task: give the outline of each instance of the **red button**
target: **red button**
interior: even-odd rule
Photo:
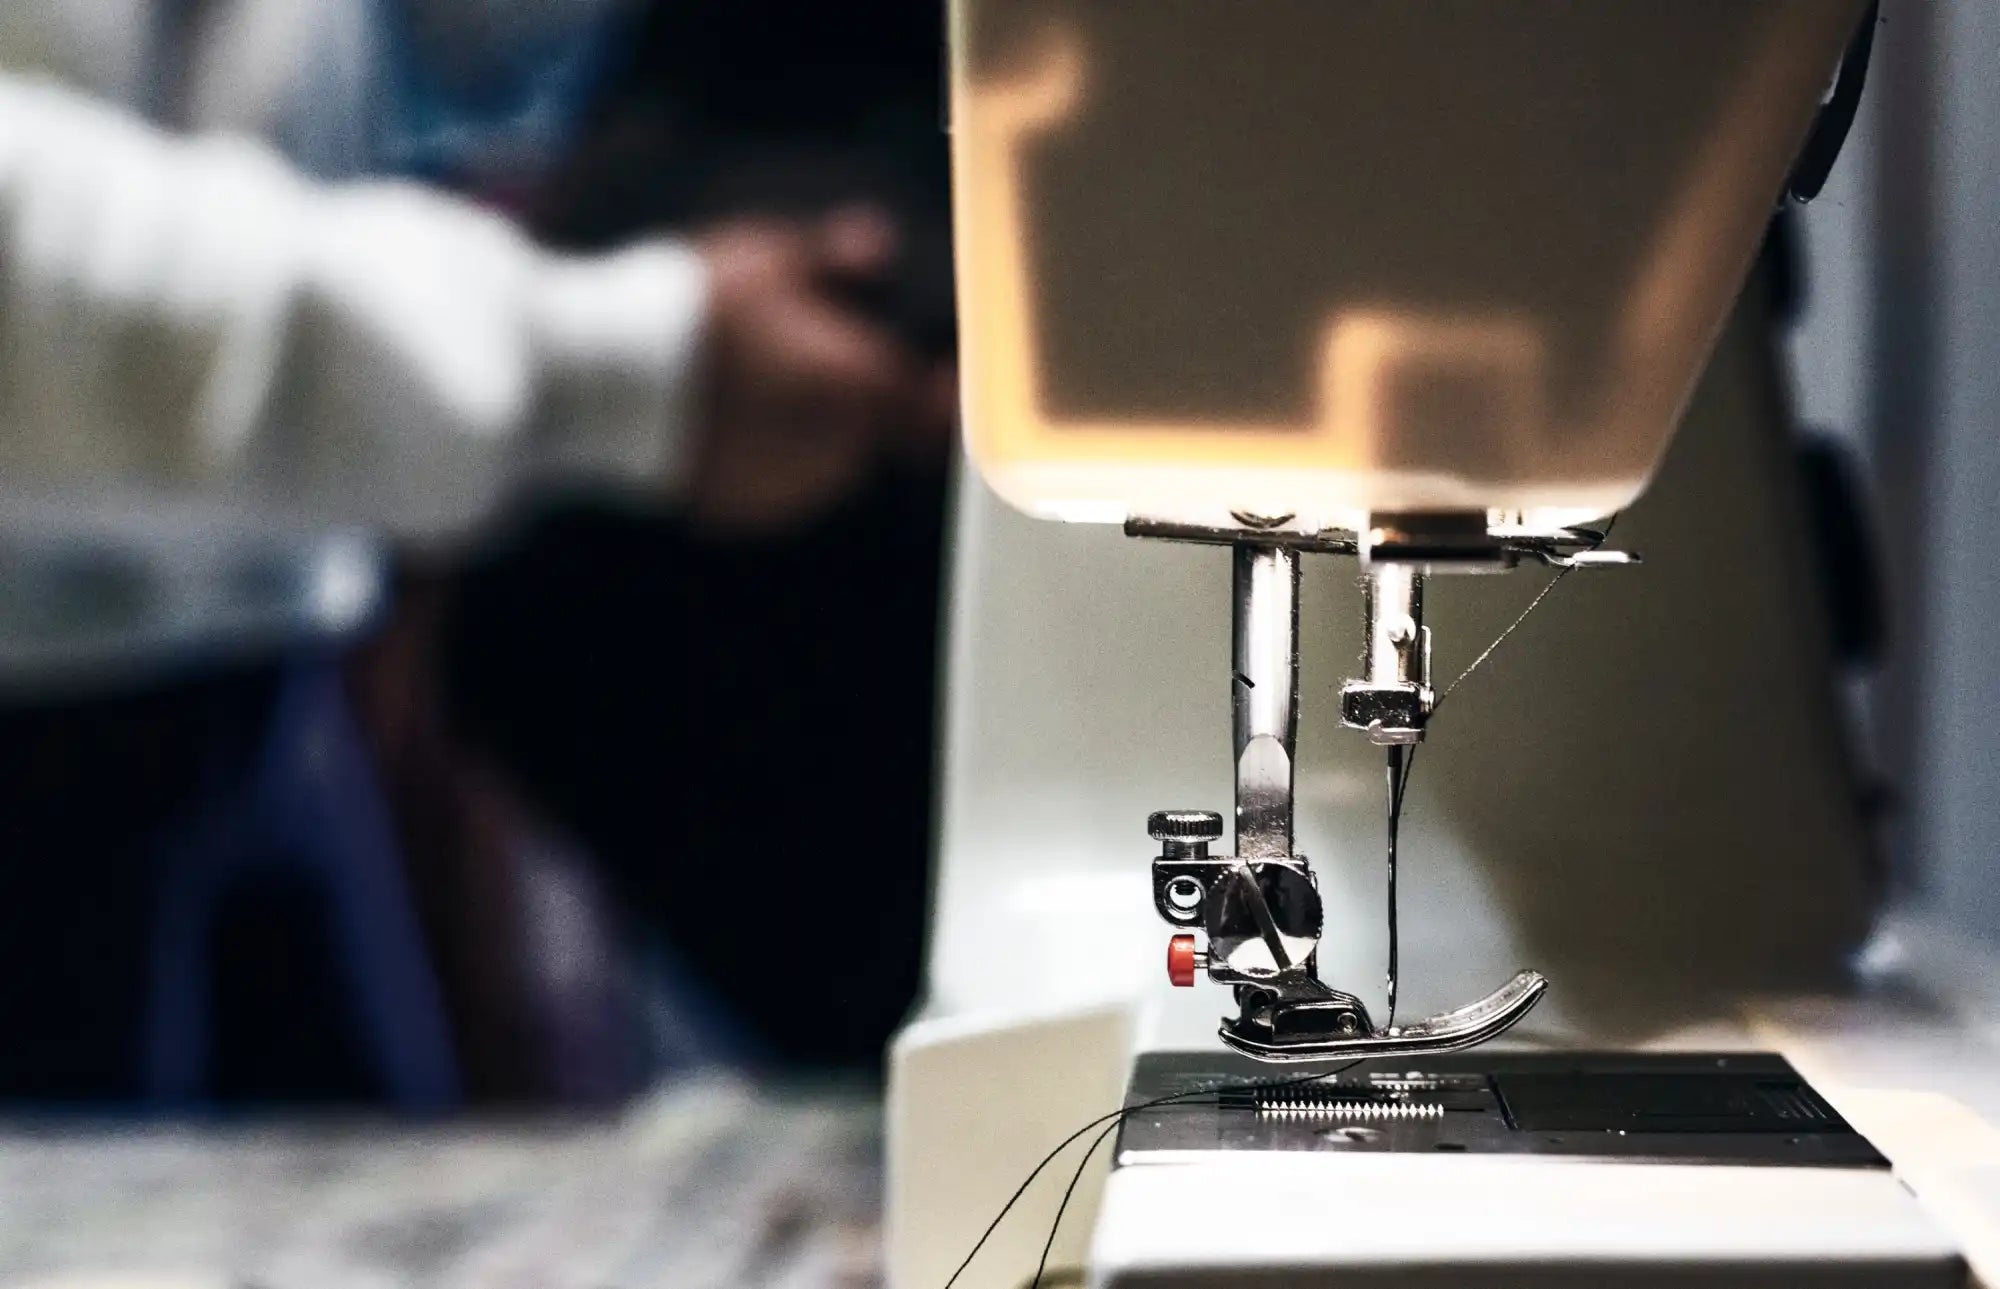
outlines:
[[[1196,975],[1195,948],[1195,939],[1192,935],[1180,934],[1170,938],[1167,950],[1167,967],[1170,980],[1175,987],[1190,987],[1194,984]]]

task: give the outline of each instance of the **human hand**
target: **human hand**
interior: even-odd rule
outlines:
[[[837,503],[863,480],[884,447],[947,436],[950,406],[939,395],[940,376],[842,298],[885,273],[896,252],[896,233],[886,216],[867,208],[848,208],[814,221],[743,219],[724,224],[695,239],[710,273],[709,313],[705,335],[701,415],[693,442],[687,506],[697,524],[737,532],[767,530],[809,520]]]

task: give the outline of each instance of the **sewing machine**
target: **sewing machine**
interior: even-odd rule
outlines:
[[[953,133],[966,436],[950,631],[944,806],[926,1001],[892,1053],[889,1267],[895,1289],[944,1285],[998,1207],[1049,1148],[1112,1107],[1180,1098],[1128,1115],[1055,1239],[1056,1282],[1114,1285],[1957,1285],[1993,1263],[2000,1224],[2000,969],[1888,897],[1843,748],[1834,670],[1788,447],[1785,399],[1761,293],[1739,294],[1766,223],[1862,18],[1862,0],[1673,3],[1212,0],[959,0],[952,12]],[[1011,1288],[1030,1279],[1062,1186],[1045,1178],[957,1282]],[[1234,767],[1234,839],[1214,803]]]

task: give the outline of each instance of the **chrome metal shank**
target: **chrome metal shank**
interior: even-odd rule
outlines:
[[[1300,565],[1298,552],[1274,546],[1237,545],[1233,553],[1233,721],[1236,764],[1236,845],[1239,858],[1288,858],[1292,853],[1294,769],[1298,704],[1298,657],[1297,636]]]
[[[1400,563],[1372,563],[1365,579],[1365,629],[1361,678],[1348,681],[1342,688],[1342,718],[1345,725],[1365,731],[1377,746],[1420,742],[1435,702],[1430,675],[1431,653],[1429,629],[1423,625],[1424,572],[1418,566]]]

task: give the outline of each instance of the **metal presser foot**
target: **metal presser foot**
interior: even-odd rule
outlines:
[[[1227,1047],[1272,1062],[1439,1054],[1476,1046],[1504,1033],[1533,1008],[1548,988],[1544,976],[1525,970],[1478,1002],[1421,1021],[1377,1026],[1360,1000],[1319,980],[1315,954],[1323,929],[1323,908],[1311,866],[1293,845],[1293,767],[1298,706],[1297,615],[1301,550],[1376,553],[1367,566],[1367,629],[1362,676],[1342,686],[1343,723],[1365,731],[1372,742],[1392,749],[1392,767],[1399,765],[1402,747],[1419,741],[1436,700],[1430,677],[1430,637],[1422,622],[1424,576],[1427,568],[1472,554],[1502,568],[1525,556],[1553,565],[1630,562],[1627,556],[1597,550],[1602,536],[1578,530],[1533,535],[1478,528],[1482,542],[1441,543],[1435,527],[1416,534],[1381,526],[1361,535],[1291,533],[1245,520],[1246,529],[1206,530],[1130,523],[1133,534],[1233,545],[1233,702],[1236,763],[1236,856],[1210,855],[1225,831],[1222,816],[1206,811],[1161,811],[1150,816],[1149,833],[1162,847],[1152,866],[1155,909],[1180,932],[1169,941],[1168,970],[1175,985],[1192,986],[1199,972],[1234,989],[1239,1014],[1224,1019],[1219,1035]]]
[[[1234,985],[1241,1013],[1224,1021],[1218,1034],[1227,1046],[1256,1058],[1273,1062],[1448,1053],[1477,1045],[1501,1035],[1531,1010],[1548,988],[1541,974],[1525,970],[1486,997],[1462,1008],[1408,1024],[1377,1028],[1361,1000],[1318,980],[1315,957],[1322,926],[1322,905],[1307,860],[1297,855],[1258,859],[1209,855],[1208,847],[1223,836],[1223,817],[1208,811],[1168,811],[1152,814],[1148,828],[1163,850],[1152,866],[1155,904],[1164,919],[1177,926],[1202,928],[1209,948],[1197,950],[1195,934],[1176,934],[1169,943],[1169,973],[1176,985],[1191,986],[1204,967],[1213,981]]]

